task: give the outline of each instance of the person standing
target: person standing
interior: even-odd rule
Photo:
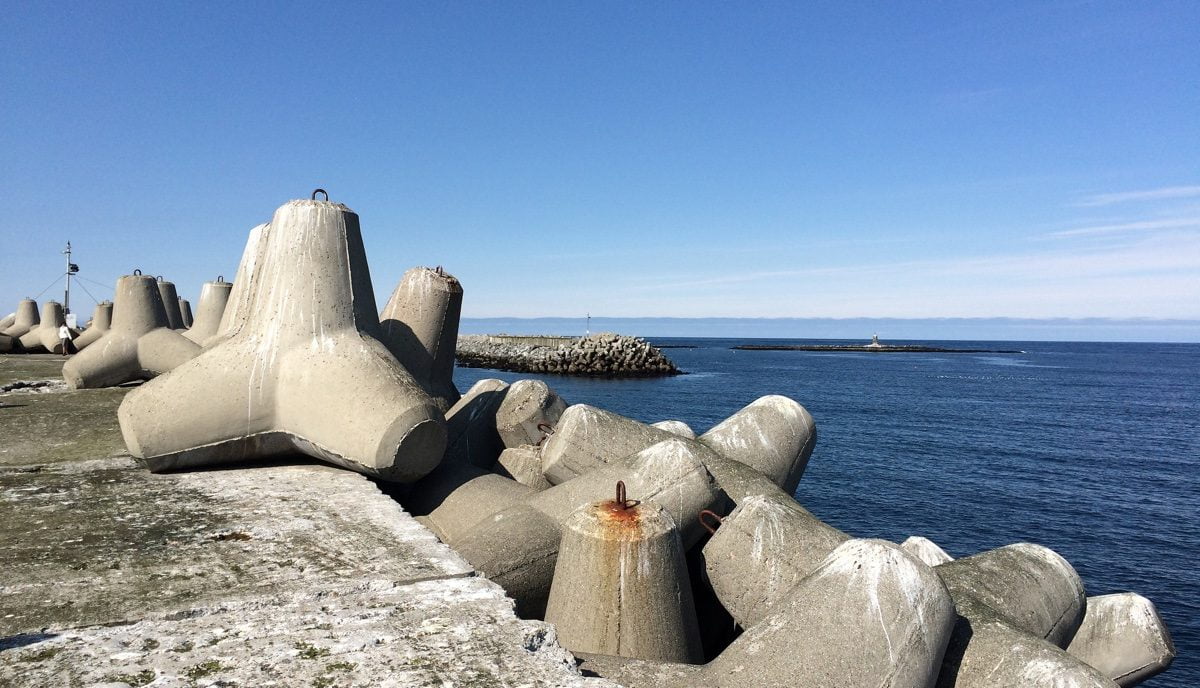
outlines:
[[[62,353],[64,357],[68,355],[71,341],[71,332],[65,323],[59,327],[58,334],[61,341]]]

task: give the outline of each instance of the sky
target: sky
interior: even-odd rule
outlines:
[[[0,305],[37,294],[61,274],[64,242],[71,240],[87,293],[73,292],[77,312],[110,295],[116,278],[137,269],[173,280],[182,295],[195,300],[203,281],[234,274],[248,231],[283,203],[320,187],[359,214],[379,307],[409,266],[440,265],[463,281],[465,317],[764,318],[1049,318],[1194,321],[1181,337],[1200,342],[1200,2],[732,3],[511,2],[507,3],[15,3],[0,26]]]

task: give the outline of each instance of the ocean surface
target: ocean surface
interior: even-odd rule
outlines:
[[[659,346],[696,346],[664,350],[688,375],[644,380],[598,380],[541,375],[568,403],[588,403],[646,422],[680,419],[700,433],[760,396],[779,393],[801,402],[817,420],[818,442],[795,498],[832,525],[855,535],[901,541],[910,535],[928,536],[956,558],[1018,541],[1042,543],[1066,557],[1080,574],[1090,595],[1133,590],[1153,600],[1168,624],[1179,655],[1171,669],[1143,685],[1160,688],[1200,685],[1200,362],[1199,344],[888,341],[893,344],[920,343],[946,347],[1021,350],[1021,354],[885,354],[731,350],[736,344],[859,343],[833,340],[650,339]],[[461,367],[454,375],[460,390],[487,376],[511,381],[531,376]]]

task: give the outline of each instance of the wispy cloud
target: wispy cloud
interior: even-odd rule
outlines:
[[[1200,216],[1194,217],[1168,218],[1157,220],[1149,220],[1112,224],[1106,224],[1082,227],[1051,233],[1045,236],[1054,237],[1070,237],[1135,232],[1143,232],[1170,229],[1200,228]]]
[[[1102,194],[1085,197],[1074,205],[1081,207],[1096,207],[1128,202],[1150,201],[1200,197],[1200,185],[1193,186],[1180,186],[1138,191]]]

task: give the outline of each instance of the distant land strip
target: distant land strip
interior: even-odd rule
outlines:
[[[882,345],[878,346],[864,345],[738,345],[729,348],[737,350],[782,351],[858,352],[875,353],[987,353],[1006,354],[1022,354],[1026,352],[1019,350],[962,349],[917,345]]]

